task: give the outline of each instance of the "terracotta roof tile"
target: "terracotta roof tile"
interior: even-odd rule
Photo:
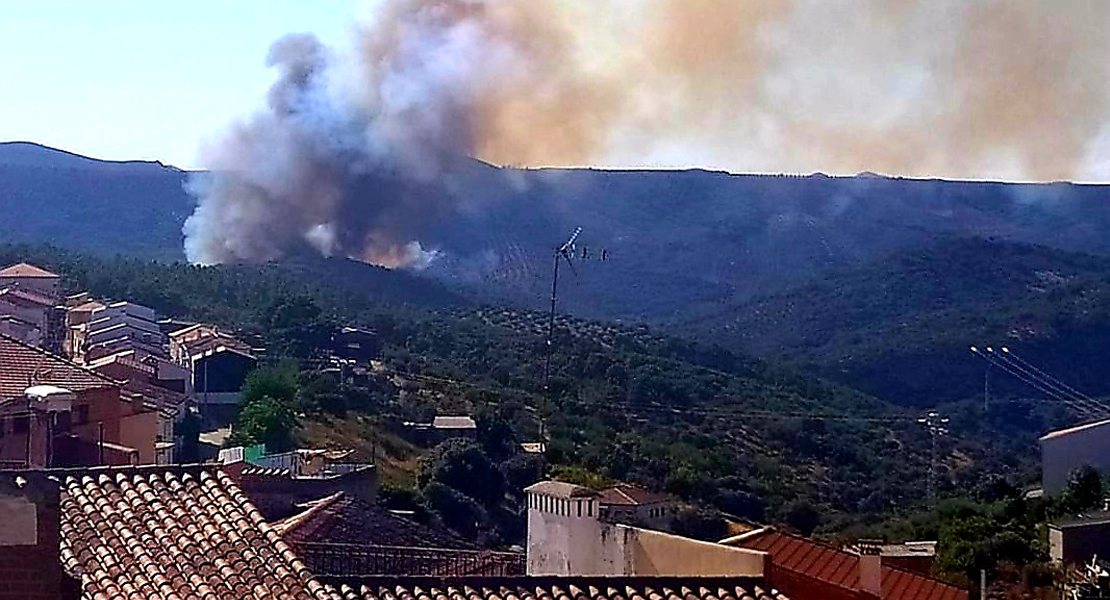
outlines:
[[[303,512],[273,523],[284,539],[292,543],[331,543],[462,549],[475,549],[476,545],[459,537],[448,530],[425,525],[399,517],[371,502],[340,492],[332,496],[308,504]]]
[[[51,384],[76,392],[92,389],[99,389],[119,386],[116,382],[93,371],[80,366],[66,359],[25,343],[15,338],[0,334],[0,401],[22,397],[25,389],[33,384]]]
[[[223,472],[133,468],[69,472],[63,479],[61,538],[61,558],[68,573],[81,578],[85,598],[111,600],[137,598],[241,598],[248,597],[325,599],[329,597],[272,528],[263,522],[255,509]]]
[[[337,587],[327,586],[332,598],[343,600],[788,600],[781,593],[767,590],[751,580],[716,580],[712,582],[700,582],[696,577],[688,580],[631,578],[586,578],[574,577],[544,578],[508,578],[498,581],[481,580],[411,582],[395,583],[380,581],[373,584],[341,583]]]
[[[769,528],[738,536],[724,542],[731,545],[768,552],[778,574],[787,575],[791,572],[829,584],[851,590],[857,589],[859,582],[859,555],[812,540]],[[887,565],[882,565],[882,584],[883,600],[968,600],[967,591],[934,579]]]

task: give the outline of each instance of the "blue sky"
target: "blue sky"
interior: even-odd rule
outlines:
[[[184,167],[195,167],[197,145],[234,119],[261,105],[272,76],[263,63],[270,43],[285,33],[309,31],[332,43],[347,37],[359,4],[353,0],[188,0],[2,0],[0,14],[0,141],[29,140],[100,158],[117,159],[154,159]]]

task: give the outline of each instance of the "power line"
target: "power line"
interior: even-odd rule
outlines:
[[[1063,402],[1085,417],[1099,414],[1099,410],[1064,394],[1023,368],[1006,361],[999,359],[991,347],[981,350],[975,346],[970,346],[971,352],[982,358],[992,365],[996,367],[1033,388],[1041,392],[1051,399]]]
[[[1002,347],[1001,352],[1006,356],[1023,365],[1028,369],[1039,374],[1044,378],[1055,383],[1060,388],[1079,398],[1100,408],[1105,411],[1110,412],[1110,405],[1105,404],[1086,394],[1079,391],[1061,380],[1030,363],[1014,353],[1008,347]]]

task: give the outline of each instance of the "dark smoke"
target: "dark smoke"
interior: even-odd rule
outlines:
[[[310,36],[288,36],[273,45],[268,60],[279,74],[264,111],[232,126],[201,158],[211,174],[193,183],[199,206],[185,226],[187,256],[196,263],[274,259],[304,247],[392,267],[428,265],[436,252],[421,245],[428,227],[472,202],[455,180],[459,162],[467,156],[510,165],[703,166],[750,172],[878,172],[909,176],[1036,180],[1067,179],[1104,180],[1110,167],[1110,1],[1079,0],[377,0],[350,48],[326,49]]]

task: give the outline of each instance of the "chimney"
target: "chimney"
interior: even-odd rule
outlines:
[[[623,567],[603,558],[602,547],[615,547],[616,540],[603,540],[603,530],[609,527],[599,520],[598,493],[583,487],[557,481],[542,481],[525,489],[528,512],[527,533],[527,574],[531,576],[556,575],[587,575],[594,576],[623,574]]]
[[[50,599],[77,599],[80,594],[79,583],[64,573],[60,560],[60,487],[58,482],[47,477],[40,471],[0,471],[0,514],[4,515],[4,526],[0,528],[0,571],[4,574],[0,591],[0,600],[9,600],[35,598]]]
[[[882,566],[880,545],[876,542],[860,541],[859,546],[859,577],[858,588],[862,593],[874,598],[882,598]]]

